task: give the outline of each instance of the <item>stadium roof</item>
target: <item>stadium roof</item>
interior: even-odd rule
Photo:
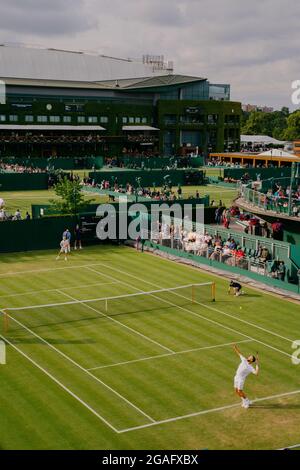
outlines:
[[[45,49],[0,45],[0,78],[39,80],[74,81],[74,79],[79,82],[91,82],[106,81],[120,79],[126,79],[134,77],[139,77],[137,78],[167,75],[171,72],[163,69],[155,70],[152,65],[128,59],[123,59],[80,52],[76,52],[50,49]]]
[[[287,143],[286,141],[280,141],[269,136],[265,135],[241,135],[241,143],[259,143],[269,145],[269,144],[278,145],[283,145]]]
[[[179,85],[201,81],[205,81],[207,79],[197,77],[182,75],[166,75],[162,76],[148,77],[140,78],[122,79],[118,80],[97,82],[100,86],[115,88],[130,90],[130,89],[153,88],[175,85]]]

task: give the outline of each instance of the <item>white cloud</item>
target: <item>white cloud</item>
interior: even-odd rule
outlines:
[[[300,67],[298,59],[298,45],[300,41],[300,31],[297,24],[300,13],[300,3],[290,0],[188,0],[67,0],[12,0],[8,3],[0,0],[1,7],[0,28],[0,42],[11,40],[42,44],[49,47],[96,50],[104,54],[122,57],[141,57],[143,53],[163,54],[170,60],[174,60],[176,72],[206,77],[213,82],[231,83],[232,87],[232,99],[279,107],[284,105],[291,106],[290,89],[292,81],[300,78]]]

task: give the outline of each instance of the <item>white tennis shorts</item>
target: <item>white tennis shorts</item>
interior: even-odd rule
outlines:
[[[239,390],[243,390],[245,381],[246,380],[237,376],[235,376],[234,379],[234,388]]]

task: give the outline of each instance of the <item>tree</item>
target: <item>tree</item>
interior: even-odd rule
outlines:
[[[300,111],[298,110],[290,115],[287,120],[287,127],[284,133],[284,140],[295,140],[300,139]]]
[[[251,135],[267,135],[275,138],[281,140],[286,139],[284,137],[288,124],[289,109],[287,107],[283,107],[280,111],[275,111],[271,113],[266,113],[259,111],[252,112],[245,116],[243,121],[242,128],[242,134]]]
[[[57,200],[55,199],[49,200],[54,209],[58,211],[61,214],[68,214],[75,215],[83,211],[87,208],[88,204],[93,201],[93,199],[87,200],[84,197],[81,191],[81,186],[79,180],[71,181],[66,177],[62,177],[54,187],[55,194],[61,198]]]

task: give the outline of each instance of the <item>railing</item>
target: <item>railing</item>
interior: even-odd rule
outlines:
[[[244,249],[244,254],[236,254],[234,250],[230,250],[225,251],[217,249],[211,246],[203,246],[203,244],[198,241],[190,241],[186,239],[177,238],[173,236],[166,238],[162,232],[151,233],[150,241],[160,246],[186,253],[188,255],[193,255],[211,262],[217,261],[218,262],[226,265],[230,268],[237,268],[267,277],[283,281],[287,281],[289,277],[289,266],[284,262],[284,271],[280,273],[279,262],[275,259],[267,260],[256,254],[254,249],[252,253]]]
[[[268,180],[265,180],[261,183],[262,191],[252,188],[253,183],[241,184],[240,192],[241,198],[250,204],[259,208],[265,211],[272,211],[278,214],[283,214],[293,216],[300,216],[300,200],[292,198],[291,203],[288,197],[281,198],[268,194],[268,190],[273,189],[274,184],[287,187],[290,183],[290,178],[282,178],[274,179],[272,178]]]

